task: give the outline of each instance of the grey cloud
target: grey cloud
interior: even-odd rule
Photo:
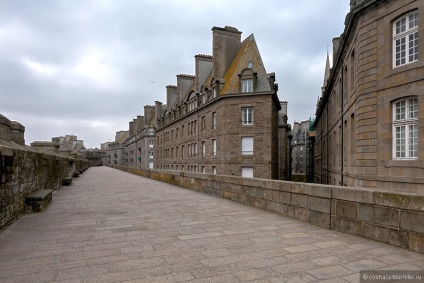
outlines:
[[[165,101],[165,85],[175,84],[177,73],[194,73],[194,54],[210,54],[212,49],[211,30],[213,26],[233,25],[243,32],[243,38],[254,32],[264,62],[268,72],[275,72],[280,85],[279,99],[289,101],[289,120],[302,120],[315,113],[315,104],[322,82],[327,44],[331,44],[331,38],[340,34],[343,30],[344,18],[348,10],[349,1],[331,0],[316,1],[238,0],[229,1],[159,0],[140,1],[132,0],[111,0],[69,1],[53,0],[37,1],[11,0],[2,2],[0,14],[0,113],[25,125],[27,142],[73,133],[79,136],[90,147],[98,147],[100,143],[114,138],[115,131],[127,129],[129,120],[142,113],[143,106],[158,100]],[[322,57],[322,73],[316,72],[317,58]],[[310,67],[314,71],[304,71]]]

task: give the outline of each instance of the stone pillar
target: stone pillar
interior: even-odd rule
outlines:
[[[11,140],[20,145],[25,145],[24,132],[25,134],[25,127],[21,124],[15,121],[12,121],[10,127],[11,125]]]
[[[11,141],[12,137],[11,130],[11,121],[7,118],[4,116],[0,114],[0,139],[6,141]]]

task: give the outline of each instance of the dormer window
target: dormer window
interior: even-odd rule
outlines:
[[[249,68],[245,68],[239,75],[240,81],[240,92],[245,93],[255,92],[254,91],[256,87],[257,73],[253,73],[253,69]],[[250,62],[248,65],[250,66]],[[252,66],[253,68],[253,64],[252,62]]]

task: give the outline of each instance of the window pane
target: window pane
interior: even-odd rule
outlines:
[[[242,92],[252,92],[253,90],[253,80],[251,79],[244,79],[246,80],[242,80]]]
[[[407,157],[418,157],[418,125],[416,124],[412,125],[409,125],[409,156]]]
[[[418,60],[418,32],[416,32],[414,33],[409,35],[409,62],[411,62],[417,60]]]
[[[404,120],[405,118],[405,110],[406,112],[405,105],[405,100],[401,100],[403,101],[396,102],[395,106],[396,108],[396,120]]]
[[[418,99],[409,99],[408,102],[409,105],[408,110],[408,118],[418,118]]]
[[[253,124],[253,108],[251,107],[246,107],[242,108],[242,124],[247,125],[249,125]]]
[[[242,177],[254,178],[253,177],[253,167],[242,167]]]
[[[396,157],[405,157],[405,126],[397,126],[396,128],[395,126],[396,138]]]
[[[406,29],[406,18],[404,18],[402,19],[396,23],[396,34],[398,34],[404,32]]]
[[[411,29],[418,26],[418,18],[417,13],[415,13],[409,16],[409,29]]]
[[[242,145],[242,155],[252,155],[253,153],[253,137],[242,137],[241,141]]]

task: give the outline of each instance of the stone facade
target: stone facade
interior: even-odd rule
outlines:
[[[327,66],[321,98],[318,103],[315,124],[316,131],[315,142],[315,182],[360,187],[382,187],[388,189],[424,193],[424,130],[422,126],[424,119],[424,70],[423,66],[424,52],[418,45],[424,42],[424,2],[411,0],[401,1],[384,1],[366,0],[364,1],[351,1],[351,10],[346,18],[344,31],[341,36],[333,39],[333,68]]]
[[[309,122],[308,120],[300,122],[295,121],[293,125],[292,134],[291,147],[292,145],[292,167],[293,173],[297,174],[306,175],[306,145],[308,140],[308,136]]]
[[[154,160],[154,149],[156,124],[157,106],[146,105],[144,108],[144,115],[136,118],[129,122],[129,127],[128,131],[120,131],[116,133],[115,141],[110,143],[104,144],[104,147],[107,148],[106,165],[113,165],[126,166],[132,168],[143,168],[141,169],[153,168]]]
[[[266,73],[253,34],[241,42],[241,32],[231,27],[220,28],[213,27],[213,56],[195,55],[195,75],[177,75],[177,86],[167,86],[167,105],[157,102],[158,110],[161,114],[158,118],[155,146],[155,168],[173,170],[266,178],[277,178],[287,174],[279,171],[279,146],[286,149],[287,135],[279,142],[278,112],[282,109],[278,99],[274,73]],[[287,129],[282,126],[281,130],[287,133]]]

